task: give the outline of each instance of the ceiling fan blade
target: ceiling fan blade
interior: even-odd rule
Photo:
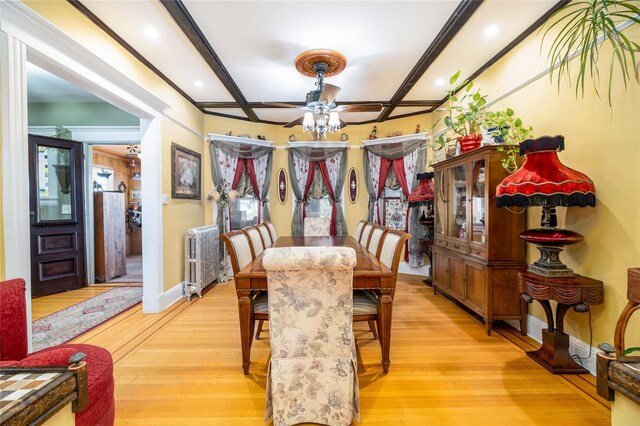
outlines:
[[[304,120],[304,116],[302,116],[284,125],[283,127],[288,128],[290,128],[300,124],[302,124],[303,120]]]
[[[319,98],[320,101],[326,100],[328,104],[330,104],[334,102],[337,96],[341,89],[340,87],[326,83],[325,83],[322,91]]]
[[[337,109],[341,111],[350,112],[378,112],[382,110],[382,104],[376,103],[366,104],[342,105],[339,105]]]
[[[295,108],[303,108],[300,106],[296,105],[287,103],[279,102],[262,102],[263,105],[273,106],[276,107]]]
[[[344,127],[348,126],[348,123],[347,123],[341,119],[340,120],[340,126],[342,130]]]

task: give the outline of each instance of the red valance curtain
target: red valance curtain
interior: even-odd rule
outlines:
[[[255,198],[261,201],[260,193],[260,189],[258,184],[256,175],[254,165],[253,159],[249,158],[245,159],[239,157],[231,189],[236,189],[239,183],[243,173],[246,165],[247,173],[253,189]],[[258,223],[261,223],[261,203],[258,203]]]
[[[313,161],[309,162],[309,169],[303,195],[303,198],[306,200],[315,176],[315,168],[318,166],[329,196],[332,201],[332,207],[330,231],[330,235],[333,236],[337,235],[336,218],[336,214],[337,204],[334,190],[331,183],[327,166],[325,159],[320,161]],[[306,216],[306,207],[303,203],[303,223]]]

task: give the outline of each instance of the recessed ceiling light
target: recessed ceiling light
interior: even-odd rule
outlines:
[[[435,80],[435,85],[438,86],[443,86],[445,84],[445,80],[443,78],[439,78]]]
[[[202,81],[198,80],[197,79],[194,83],[195,86],[199,88],[200,88],[204,87],[204,83]]]
[[[151,39],[155,40],[159,38],[159,32],[156,28],[152,27],[146,27],[144,30],[144,34],[150,39]]]
[[[486,27],[484,31],[484,34],[485,38],[489,38],[492,37],[498,33],[498,27],[495,25],[491,25],[487,27]]]

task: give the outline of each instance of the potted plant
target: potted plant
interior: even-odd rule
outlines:
[[[533,131],[532,127],[524,127],[521,118],[515,117],[514,111],[510,108],[498,111],[487,111],[484,118],[483,125],[487,132],[493,139],[495,143],[505,143],[507,152],[506,158],[502,160],[502,166],[510,173],[516,172],[518,166],[517,161],[518,147],[520,142],[533,136]],[[500,146],[498,150],[504,151],[505,147]]]
[[[474,83],[466,81],[459,85],[455,85],[460,75],[460,71],[457,71],[450,79],[451,88],[447,90],[447,97],[448,101],[446,110],[447,114],[443,120],[449,131],[442,133],[435,138],[433,142],[433,146],[443,148],[448,145],[451,141],[456,140],[460,145],[460,152],[464,153],[479,147],[482,140],[480,128],[485,116],[486,95],[481,95],[479,91],[471,92]],[[438,124],[440,120],[438,120],[434,126]],[[462,91],[462,95],[458,94]]]
[[[552,80],[557,66],[556,78],[559,86],[563,76],[571,81],[571,68],[569,63],[575,56],[578,60],[577,75],[574,79],[576,95],[580,92],[584,95],[585,77],[588,70],[596,92],[599,74],[598,64],[600,57],[600,43],[609,43],[613,50],[609,66],[608,91],[609,106],[611,103],[611,94],[614,69],[619,67],[625,87],[635,71],[635,79],[640,85],[640,62],[636,63],[640,49],[640,42],[629,39],[622,30],[629,23],[640,24],[640,8],[635,1],[613,0],[585,0],[570,2],[558,9],[549,20],[543,37],[543,41],[551,30],[560,29],[551,43],[548,55],[551,65],[550,76]]]

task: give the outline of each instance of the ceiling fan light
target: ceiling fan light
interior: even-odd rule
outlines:
[[[336,131],[340,129],[340,120],[338,112],[335,111],[331,111],[329,117],[329,126],[331,129],[331,131]]]

